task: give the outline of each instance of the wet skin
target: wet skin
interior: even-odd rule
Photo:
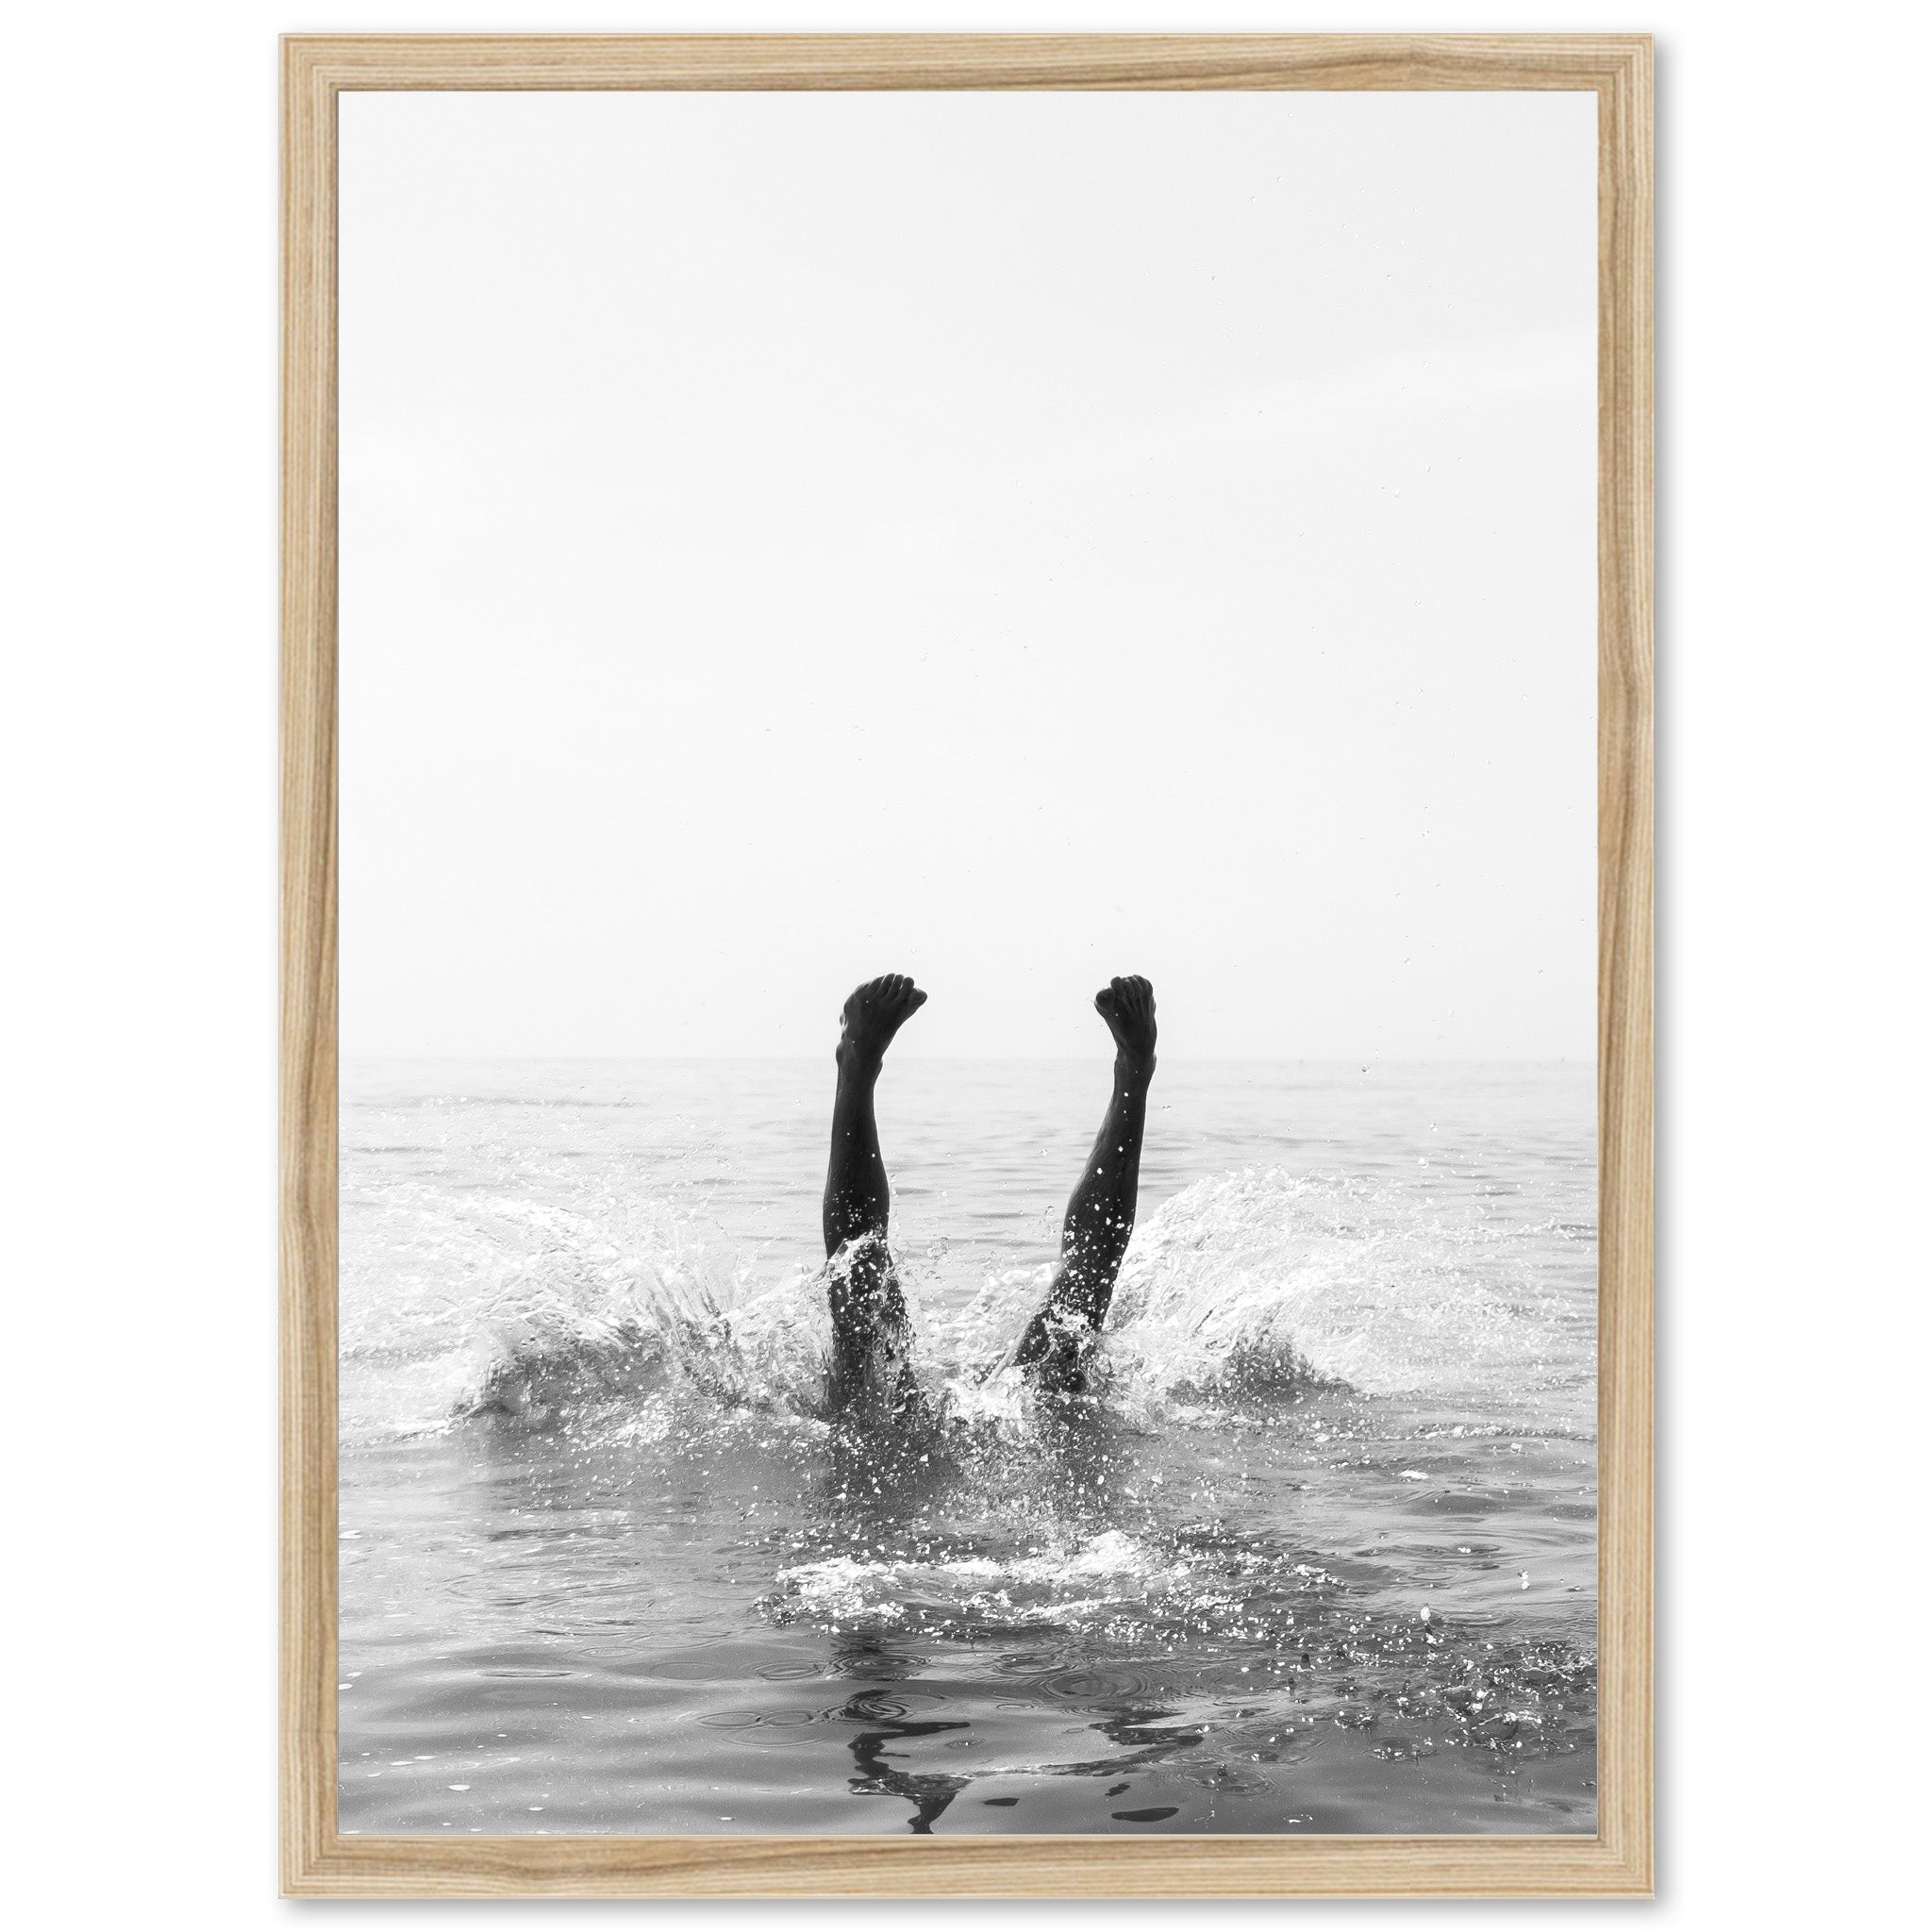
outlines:
[[[890,1193],[878,1141],[874,1094],[887,1050],[901,1026],[928,998],[906,974],[881,974],[855,990],[842,1009],[828,1172],[823,1211],[834,1338],[829,1394],[834,1412],[845,1415],[870,1407],[902,1410],[911,1399],[906,1306],[888,1246]],[[1147,1096],[1157,1059],[1154,990],[1143,976],[1116,976],[1093,1000],[1115,1042],[1112,1091],[1092,1152],[1069,1202],[1062,1228],[1059,1264],[1046,1298],[1008,1358],[1047,1393],[1082,1393],[1093,1339],[1104,1323],[1134,1224]]]

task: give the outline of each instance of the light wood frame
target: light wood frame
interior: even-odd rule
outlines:
[[[1577,1895],[1648,1894],[1652,1884],[1652,45],[1649,36],[360,36],[288,38],[283,42],[281,1885],[286,1895]],[[344,90],[1091,89],[1573,90],[1593,92],[1599,104],[1599,1834],[1594,1837],[342,1837],[337,1828],[337,98]]]

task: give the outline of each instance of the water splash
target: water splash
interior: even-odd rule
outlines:
[[[1575,1383],[1589,1367],[1575,1298],[1545,1284],[1523,1230],[1471,1205],[1446,1203],[1425,1185],[1248,1167],[1201,1181],[1171,1200],[1135,1234],[1116,1291],[1108,1344],[1119,1373],[1176,1395],[1265,1396],[1318,1385],[1343,1385],[1375,1395]]]
[[[701,1194],[671,1186],[647,1198],[580,1185],[553,1172],[544,1199],[532,1198],[528,1160],[490,1163],[470,1148],[460,1190],[414,1176],[344,1190],[356,1239],[344,1242],[343,1355],[364,1382],[363,1417],[373,1428],[419,1429],[478,1414],[557,1427],[675,1395],[702,1394],[718,1407],[821,1411],[830,1332],[823,1269],[735,1248],[708,1220]],[[1267,1409],[1321,1388],[1390,1394],[1507,1389],[1525,1393],[1587,1391],[1593,1344],[1592,1309],[1543,1277],[1524,1229],[1465,1200],[1450,1204],[1422,1184],[1246,1167],[1195,1182],[1141,1223],[1126,1256],[1095,1370],[1101,1396],[1124,1419],[1155,1429]],[[914,1315],[916,1366],[926,1384],[962,1422],[1023,1427],[1029,1403],[1017,1376],[1000,1366],[1052,1280],[1051,1265],[993,1271],[972,1294],[948,1293],[943,1252],[899,1257]]]

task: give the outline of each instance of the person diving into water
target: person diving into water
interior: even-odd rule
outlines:
[[[896,1413],[918,1401],[908,1359],[907,1308],[888,1245],[890,1192],[878,1141],[874,1094],[887,1050],[900,1028],[928,998],[906,974],[888,974],[857,987],[842,1008],[829,1161],[823,1213],[833,1336],[828,1390],[835,1413]],[[1061,1235],[1059,1262],[1046,1297],[1008,1358],[1049,1394],[1078,1394],[1086,1388],[1086,1362],[1104,1320],[1134,1225],[1148,1090],[1157,1062],[1154,990],[1143,976],[1114,977],[1093,999],[1116,1043],[1112,1092],[1092,1153],[1068,1204]]]

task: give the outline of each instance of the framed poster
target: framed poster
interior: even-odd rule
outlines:
[[[368,38],[285,42],[284,1886],[291,1893],[1630,1893],[1650,1887],[1650,53],[1642,37]]]

